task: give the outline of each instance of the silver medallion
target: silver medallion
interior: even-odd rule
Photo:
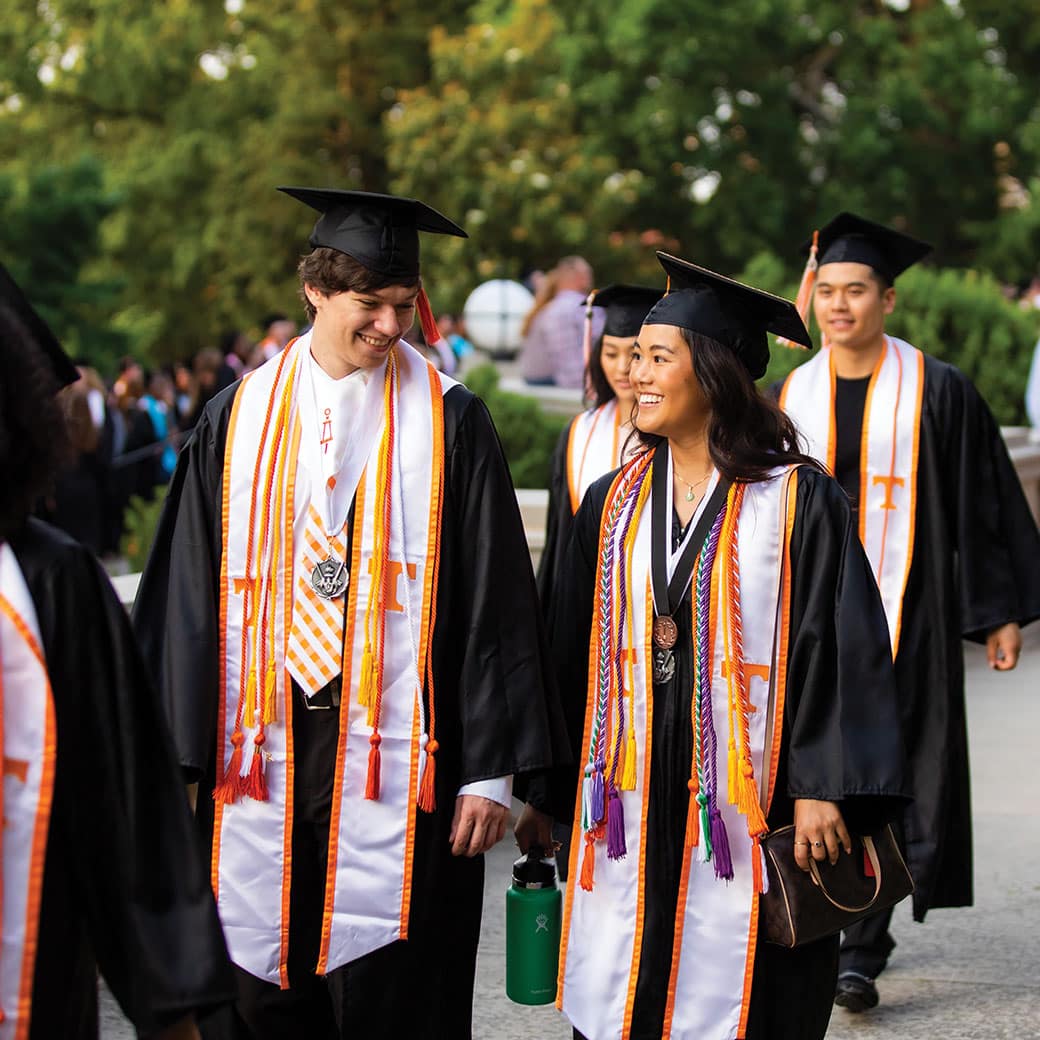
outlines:
[[[342,595],[347,588],[349,577],[349,572],[345,562],[330,557],[318,563],[313,569],[311,577],[312,586],[318,595],[326,599],[333,599]]]
[[[675,674],[675,659],[673,650],[654,647],[652,652],[653,666],[653,684],[661,684],[669,682]]]

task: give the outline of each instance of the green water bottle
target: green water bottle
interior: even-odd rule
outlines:
[[[512,884],[507,892],[506,905],[506,993],[513,1002],[526,1005],[540,1005],[554,1002],[556,995],[560,937],[562,894],[557,886],[555,860],[540,847],[532,846],[527,855],[514,863]]]

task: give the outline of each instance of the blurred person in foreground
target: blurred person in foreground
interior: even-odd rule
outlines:
[[[754,385],[768,363],[767,330],[811,343],[793,304],[659,252],[672,289],[644,316],[628,375],[635,392],[640,451],[630,462],[592,483],[578,511],[550,610],[553,650],[576,766],[555,773],[542,807],[574,825],[563,923],[558,1004],[581,1038],[649,1040],[823,1040],[830,1017],[838,951],[838,935],[789,949],[769,942],[760,918],[758,894],[765,890],[762,836],[792,823],[792,853],[800,868],[851,854],[850,833],[872,833],[900,811],[904,797],[898,708],[882,608],[842,490],[799,447],[793,424]],[[536,804],[545,794],[533,783],[516,833],[521,847],[544,841],[547,819]]]
[[[32,1040],[90,1040],[98,1035],[97,988],[98,970],[140,1036],[156,1040],[187,1040],[198,1035],[191,1017],[233,996],[233,982],[218,920],[167,728],[125,614],[109,582],[89,551],[28,512],[54,476],[63,450],[62,417],[55,393],[78,376],[54,337],[6,272],[0,267],[0,481],[5,489],[0,509],[0,714],[3,746],[2,833],[3,946],[0,962],[0,1028],[4,1035]]]
[[[457,225],[417,200],[332,189],[282,188],[285,193],[320,213],[298,272],[311,330],[269,362],[209,402],[179,462],[136,602],[134,620],[161,685],[187,779],[199,782],[198,825],[212,851],[212,879],[238,980],[237,1033],[258,1040],[355,1038],[465,1040],[470,1036],[475,962],[483,899],[483,855],[504,836],[514,776],[551,765],[565,750],[521,517],[494,427],[482,401],[428,363],[404,339],[418,311],[427,338],[436,343],[436,328],[420,275],[419,231],[465,236]]]
[[[519,358],[521,374],[529,385],[582,389],[586,360],[584,353],[585,329],[581,305],[593,286],[593,271],[587,261],[578,256],[564,257],[546,278],[522,327],[523,341]],[[592,339],[598,338],[601,332],[603,317],[600,312],[594,316]]]
[[[914,878],[913,917],[921,923],[930,909],[973,904],[972,832],[962,638],[984,645],[991,669],[1014,670],[1021,650],[1021,627],[1040,616],[1040,537],[994,416],[969,379],[956,368],[885,332],[886,319],[896,306],[895,278],[931,251],[930,245],[850,213],[841,213],[802,248],[810,255],[805,288],[815,279],[813,307],[826,346],[785,380],[779,401],[819,459],[844,487],[885,606],[908,754],[910,802],[902,820],[907,860]],[[877,979],[896,944],[889,931],[891,908],[848,928],[842,946],[836,1003],[859,1013],[878,1004]]]

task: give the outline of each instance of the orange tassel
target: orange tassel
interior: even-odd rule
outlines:
[[[366,800],[378,800],[380,792],[380,777],[381,759],[379,747],[382,739],[378,733],[373,733],[370,737],[370,750],[365,795]]]
[[[244,733],[236,728],[231,738],[233,749],[223,780],[216,786],[213,792],[213,799],[222,804],[233,804],[237,799],[240,792],[240,777],[243,754],[242,750],[245,738]]]
[[[819,230],[813,232],[813,239],[795,302],[795,307],[804,323],[808,326],[809,312],[818,264],[817,258],[819,237]],[[790,348],[806,349],[802,344],[796,343],[784,337],[777,337],[777,344]]]
[[[756,894],[763,894],[765,891],[763,857],[759,835],[752,836],[752,861],[753,889]]]
[[[580,887],[585,891],[592,891],[594,882],[595,857],[594,840],[591,832],[587,832],[585,838],[585,846],[580,875]]]
[[[273,660],[269,665],[266,673],[262,720],[265,727],[277,722],[277,707],[276,700],[277,694],[276,673]]]
[[[243,794],[256,801],[264,802],[268,801],[269,795],[263,765],[263,756],[262,747],[266,739],[263,732],[258,732],[254,738],[254,752],[248,776],[244,779]]]
[[[738,808],[747,818],[748,829],[750,834],[758,834],[767,830],[767,826],[763,811],[759,802],[757,786],[755,782],[753,767],[749,760],[743,759],[741,765],[742,778]]]
[[[686,848],[696,848],[700,842],[700,807],[697,796],[699,787],[698,782],[694,777],[688,781],[689,797],[686,830]]]
[[[255,666],[251,666],[248,673],[246,696],[246,718],[251,728],[256,725],[257,695],[257,679]]]
[[[436,322],[431,303],[424,289],[420,288],[416,304],[423,336],[427,344],[432,347],[443,338]]]
[[[436,764],[435,755],[440,746],[436,740],[430,739],[426,747],[426,758],[419,792],[418,805],[421,810],[427,813],[433,813],[436,808],[435,786]]]

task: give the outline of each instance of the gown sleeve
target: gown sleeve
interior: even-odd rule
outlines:
[[[854,525],[848,501],[837,482],[814,469],[799,468],[796,515],[791,542],[791,594],[788,661],[782,751],[770,821],[774,827],[791,819],[793,799],[808,798],[838,802],[852,828],[870,832],[898,815],[906,799],[903,738],[887,628],[879,593]]]
[[[160,693],[186,781],[198,781],[214,755],[219,683],[219,631],[220,509],[223,460],[227,423],[234,390],[227,390],[210,402],[182,451],[163,506],[154,544],[140,582],[132,614],[138,639]]]
[[[461,782],[465,784],[484,779],[545,769],[566,756],[566,741],[523,524],[505,458],[485,405],[471,395],[463,406],[447,462],[448,486],[444,509],[453,511],[444,525],[454,532],[455,545],[442,547],[441,582],[454,588],[448,617],[438,617],[438,625],[450,624],[444,632],[460,662],[458,698],[462,741]]]
[[[952,517],[959,576],[961,632],[964,637],[982,644],[990,631],[1013,621],[1023,626],[1040,616],[1040,536],[994,416],[972,383],[949,365],[929,365],[929,408],[933,413],[930,428],[936,430],[939,442],[945,446],[942,462],[946,474],[941,484],[951,492],[946,512]]]
[[[545,541],[537,573],[537,582],[539,597],[544,611],[548,611],[568,541],[573,520],[567,476],[567,453],[572,423],[568,424],[561,433],[553,453],[546,522]]]
[[[70,875],[69,893],[75,915],[81,919],[102,976],[140,1035],[147,1035],[187,1015],[234,999],[235,987],[205,863],[198,844],[172,741],[127,617],[110,584],[88,551],[64,538],[49,547],[33,590],[55,702],[58,748],[51,847],[47,851],[61,873]]]

